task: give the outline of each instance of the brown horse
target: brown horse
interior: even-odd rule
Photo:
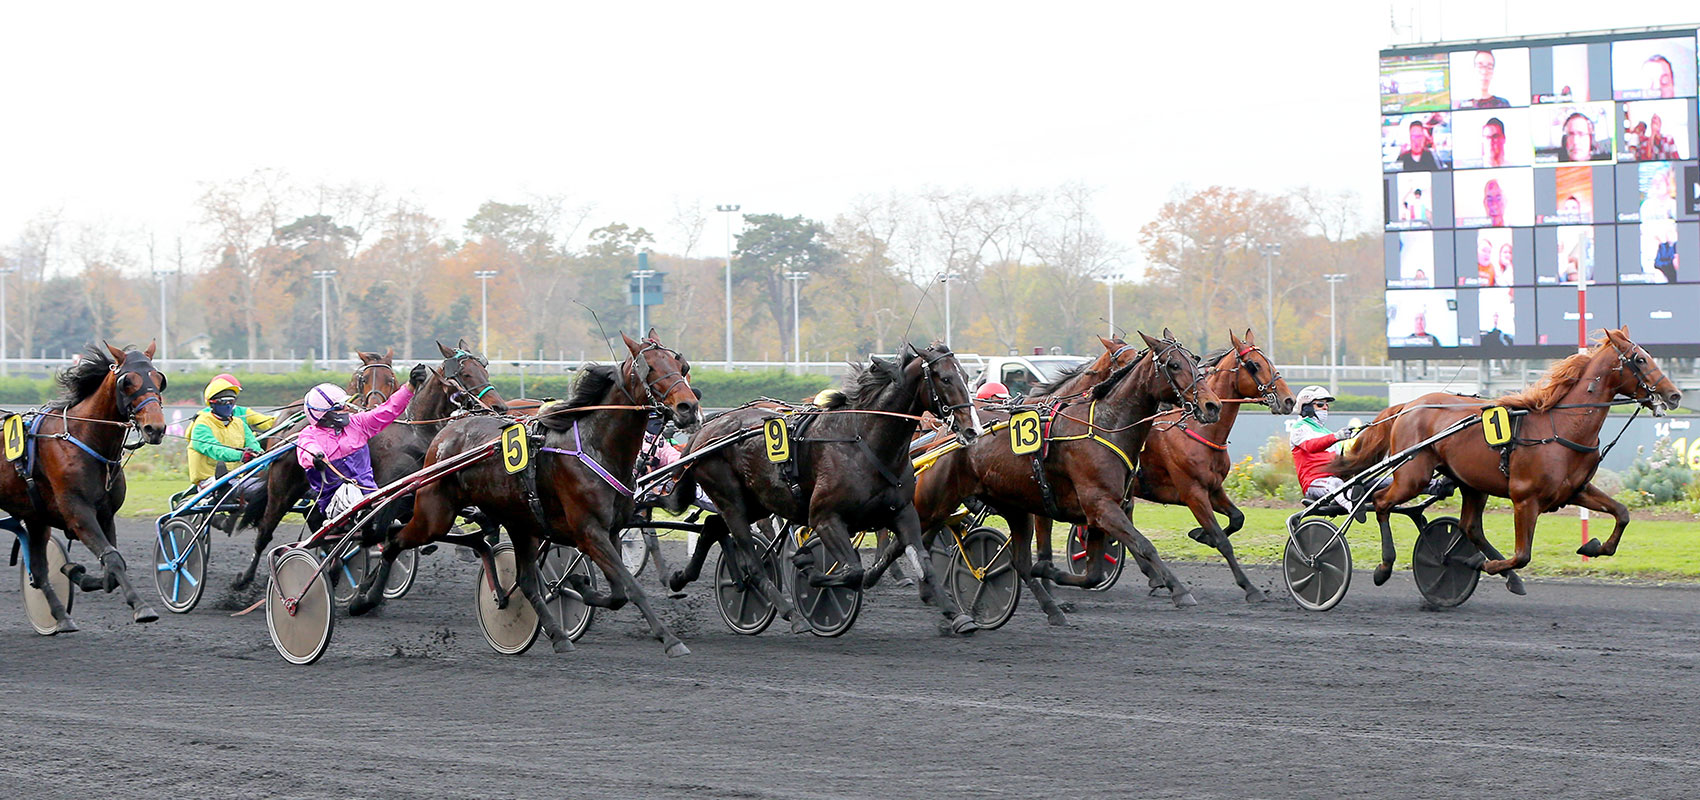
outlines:
[[[1352,447],[1331,462],[1329,471],[1348,478],[1461,422],[1480,415],[1491,405],[1514,410],[1509,458],[1489,446],[1481,430],[1467,428],[1423,447],[1392,473],[1392,483],[1372,495],[1382,535],[1382,561],[1373,575],[1378,586],[1390,576],[1394,557],[1389,518],[1391,509],[1419,495],[1437,469],[1458,483],[1462,499],[1461,524],[1467,536],[1488,558],[1479,569],[1497,575],[1528,565],[1538,515],[1571,504],[1613,515],[1615,527],[1606,543],[1593,538],[1577,551],[1584,556],[1614,555],[1628,520],[1627,508],[1590,484],[1601,460],[1599,435],[1607,417],[1607,404],[1622,395],[1660,414],[1679,405],[1682,395],[1646,351],[1629,339],[1627,327],[1605,331],[1591,351],[1560,360],[1540,383],[1525,391],[1489,400],[1435,392],[1383,411]],[[1482,518],[1487,496],[1508,497],[1514,505],[1515,549],[1511,559],[1502,558],[1484,536]]]
[[[506,403],[490,384],[483,358],[467,349],[465,338],[453,349],[438,343],[443,359],[440,373],[432,375],[409,402],[405,416],[372,438],[369,444],[376,483],[381,486],[420,469],[428,443],[457,411],[477,412],[506,411]],[[234,582],[232,588],[243,589],[251,582],[279,524],[308,490],[306,474],[295,459],[285,456],[266,469],[265,492],[246,497],[238,527],[256,527],[255,551],[250,563]],[[356,389],[363,387],[362,376],[367,375],[381,383],[387,373],[391,393],[397,389],[393,370],[367,369],[372,364],[362,352],[363,366],[349,381]],[[389,507],[405,515],[405,502]],[[382,524],[396,517],[386,512]]]
[[[78,630],[47,577],[46,543],[52,527],[65,530],[98,557],[103,571],[99,576],[88,573],[81,565],[67,564],[63,571],[84,591],[121,589],[137,623],[155,621],[159,615],[138,596],[127,575],[125,561],[115,546],[114,516],[126,497],[126,480],[121,463],[126,432],[137,427],[148,444],[159,444],[166,430],[161,405],[167,378],[150,363],[156,346],[152,343],[144,350],[121,351],[108,345],[87,347],[79,362],[57,376],[64,395],[40,411],[29,434],[30,468],[27,480],[21,467],[0,466],[0,507],[26,528],[30,585],[42,591],[56,623],[55,634]]]
[[[1066,624],[1066,617],[1037,579],[1043,577],[1064,585],[1093,586],[1101,580],[1104,536],[1115,536],[1132,553],[1150,563],[1154,574],[1162,575],[1176,605],[1196,605],[1185,585],[1162,562],[1154,547],[1135,527],[1123,505],[1137,468],[1134,458],[1142,449],[1153,418],[1161,403],[1180,404],[1207,423],[1221,416],[1221,401],[1204,385],[1196,358],[1166,332],[1161,340],[1140,333],[1148,348],[1142,356],[1081,395],[1047,405],[1052,416],[1042,449],[1032,455],[1015,455],[1008,435],[988,436],[939,458],[918,479],[915,503],[923,525],[930,531],[944,524],[964,498],[977,497],[1010,523],[1012,563],[1053,624]],[[1087,524],[1089,568],[1086,576],[1065,575],[1053,567],[1036,569],[1032,559],[1030,515]],[[869,575],[874,581],[896,554],[887,549]]]
[[[442,539],[453,526],[459,509],[474,505],[491,521],[507,529],[515,549],[518,585],[532,605],[556,652],[571,652],[573,644],[548,606],[536,565],[541,544],[551,541],[576,547],[600,567],[612,585],[609,594],[594,592],[588,583],[574,583],[587,605],[619,609],[629,598],[636,603],[669,656],[687,655],[688,649],[653,612],[645,595],[621,561],[613,535],[632,518],[635,503],[629,486],[651,409],[664,411],[682,428],[696,428],[700,406],[688,383],[689,361],[656,341],[652,332],[641,342],[622,336],[632,356],[616,366],[590,366],[582,370],[570,401],[542,409],[535,418],[543,440],[531,470],[509,475],[500,458],[489,458],[419,490],[411,520],[384,544],[382,565],[368,576],[349,613],[360,614],[378,604],[391,567],[401,551]],[[513,419],[483,414],[451,421],[432,441],[426,455],[426,466],[475,448],[487,447]],[[483,537],[473,536],[465,540],[489,558]],[[595,406],[620,406],[625,408],[596,410]],[[535,496],[526,484],[534,479]]]
[[[355,351],[361,363],[351,376],[346,388],[351,401],[365,408],[371,408],[381,403],[399,389],[400,383],[393,367],[393,347],[382,354]]]

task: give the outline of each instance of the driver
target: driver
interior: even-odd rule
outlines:
[[[1350,427],[1331,432],[1324,425],[1328,418],[1328,406],[1335,399],[1320,385],[1310,385],[1301,390],[1296,398],[1300,411],[1300,419],[1287,423],[1294,464],[1305,499],[1315,500],[1341,488],[1345,484],[1342,479],[1327,472],[1327,465],[1335,454],[1332,449],[1336,443],[1351,439],[1358,430]]]
[[[983,385],[974,395],[974,400],[982,406],[1008,404],[1011,398],[1010,392],[1004,384],[996,381],[990,381]]]
[[[375,488],[368,441],[400,416],[428,375],[426,365],[418,364],[410,371],[409,382],[381,404],[369,410],[351,415],[344,405],[348,399],[346,392],[336,384],[322,383],[308,390],[303,402],[310,424],[297,437],[297,459],[307,474],[310,490],[316,502],[307,519],[311,528],[317,530],[324,520],[342,512]]]
[[[242,389],[240,382],[232,375],[221,374],[214,377],[204,389],[203,398],[207,404],[190,423],[187,463],[190,480],[202,490],[222,472],[235,465],[249,461],[263,450],[254,432],[267,430],[276,424],[276,417],[236,405],[237,399]]]

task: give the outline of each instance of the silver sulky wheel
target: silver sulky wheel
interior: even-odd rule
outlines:
[[[1438,608],[1456,607],[1469,599],[1478,584],[1481,574],[1478,565],[1482,559],[1481,553],[1465,533],[1457,517],[1442,517],[1428,522],[1420,531],[1413,549],[1412,567],[1417,587],[1427,602]]]
[[[517,564],[512,543],[505,541],[493,547],[490,560],[481,564],[475,591],[478,623],[488,644],[497,652],[507,655],[517,655],[526,652],[537,639],[541,630],[540,621],[533,607],[516,585]],[[493,581],[488,564],[493,562],[496,567]]]
[[[598,572],[589,558],[571,546],[545,542],[539,566],[540,576],[549,607],[571,641],[578,641],[594,622],[596,609],[584,603],[570,584],[563,581],[566,575],[580,575],[594,590],[599,584]]]
[[[383,598],[390,600],[400,599],[409,592],[416,578],[420,554],[418,548],[411,548],[401,552],[391,566],[383,591]]]
[[[321,561],[308,550],[293,549],[283,555],[276,564],[268,583],[266,599],[266,617],[268,629],[276,649],[290,664],[305,665],[315,663],[326,652],[331,636],[335,617],[328,576],[320,574]]]
[[[1327,611],[1334,607],[1345,595],[1351,581],[1352,563],[1348,544],[1331,522],[1320,518],[1303,521],[1285,545],[1283,571],[1289,592],[1300,606],[1310,611]]]
[[[32,628],[40,635],[50,636],[58,633],[58,623],[51,611],[44,592],[31,586],[25,558],[19,558],[20,589],[26,613]],[[62,572],[67,559],[64,547],[57,538],[48,534],[46,546],[46,575],[56,595],[69,613],[74,597],[74,587],[72,581]],[[20,547],[27,547],[27,542],[20,542]]]
[[[853,626],[862,606],[863,594],[861,586],[810,586],[809,573],[818,571],[830,575],[854,568],[861,568],[860,564],[850,565],[833,562],[820,537],[806,527],[799,538],[794,526],[788,526],[786,535],[801,539],[796,552],[812,557],[814,563],[808,567],[797,567],[792,560],[791,582],[792,600],[809,625],[813,634],[823,637],[836,637],[844,634]]]
[[[969,614],[982,629],[991,630],[1001,627],[1012,617],[1017,607],[1022,587],[1013,565],[1008,536],[991,527],[977,527],[968,532],[949,567],[944,582],[946,588],[963,612]]]
[[[195,608],[202,596],[205,586],[205,575],[210,556],[210,539],[185,519],[175,518],[158,527],[154,551],[154,574],[156,587],[165,606],[173,613],[187,613]]]
[[[716,604],[722,618],[729,629],[741,635],[757,635],[766,630],[777,616],[778,610],[760,589],[755,578],[738,574],[729,551],[730,543],[722,540],[714,574]],[[782,578],[774,549],[764,537],[758,534],[756,542],[762,568],[775,586],[782,586]]]

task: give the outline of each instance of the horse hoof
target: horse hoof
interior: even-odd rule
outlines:
[[[1254,587],[1248,590],[1245,597],[1246,603],[1260,603],[1269,601],[1266,593]]]
[[[1177,607],[1189,607],[1196,606],[1197,602],[1190,591],[1184,590],[1177,594],[1172,595],[1173,604]]]
[[[362,616],[374,609],[377,604],[366,599],[365,595],[360,595],[348,603],[347,610],[350,616]]]
[[[1383,585],[1390,579],[1392,572],[1392,565],[1388,563],[1382,563],[1377,566],[1373,574],[1372,579],[1374,585],[1379,586]]]
[[[959,614],[952,621],[951,626],[952,632],[958,635],[966,636],[971,635],[981,628],[968,614]]]
[[[570,638],[563,635],[560,638],[551,640],[551,645],[554,652],[558,654],[563,654],[575,652],[576,647]]]
[[[231,589],[237,591],[245,590],[251,582],[251,577],[239,577],[231,583]]]
[[[55,634],[64,633],[73,633],[79,630],[78,626],[68,617],[58,623],[54,631]]]
[[[1076,603],[1066,601],[1057,603],[1057,608],[1060,613],[1072,613],[1077,610]]]
[[[688,593],[681,591],[674,590],[669,593],[668,597],[675,600],[687,598],[688,597]]]
[[[687,583],[683,576],[683,572],[675,570],[670,576],[667,581],[667,586],[673,593],[680,593]]]
[[[1066,627],[1070,624],[1067,618],[1060,610],[1053,613],[1047,612],[1047,620],[1049,625],[1060,627]]]
[[[1200,544],[1207,544],[1206,535],[1203,528],[1198,527],[1188,531],[1187,536]]]
[[[1596,557],[1600,556],[1602,549],[1602,544],[1598,538],[1592,538],[1575,551],[1580,555],[1587,557]]]
[[[677,658],[690,655],[690,650],[681,642],[676,642],[666,648],[665,653],[668,658]]]
[[[790,633],[795,634],[802,634],[811,632],[812,628],[802,616],[797,616],[790,621]]]
[[[438,545],[434,543],[428,544],[420,548],[420,555],[430,555],[437,551]]]
[[[1512,593],[1521,596],[1526,595],[1527,591],[1520,577],[1514,572],[1506,572],[1506,588]]]
[[[151,607],[143,606],[136,609],[133,614],[133,621],[137,623],[149,623],[157,621],[159,616]]]

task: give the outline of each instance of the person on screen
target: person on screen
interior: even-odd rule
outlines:
[[[1398,158],[1399,168],[1404,171],[1433,171],[1440,168],[1433,150],[1429,130],[1421,120],[1413,120],[1409,127],[1409,145]]]
[[[1413,332],[1407,339],[1407,345],[1428,346],[1440,346],[1438,338],[1426,331],[1426,311],[1418,311],[1413,320]]]
[[[1495,285],[1504,286],[1512,286],[1513,252],[1513,246],[1511,242],[1507,241],[1500,246],[1497,270],[1495,277]]]
[[[1643,84],[1650,93],[1648,97],[1669,98],[1675,97],[1675,85],[1673,68],[1669,60],[1663,56],[1655,54],[1642,63]]]
[[[1493,242],[1485,235],[1478,233],[1478,246],[1477,265],[1478,269],[1477,286],[1494,286],[1497,272],[1494,261],[1494,251]]]
[[[1637,160],[1644,161],[1676,159],[1680,157],[1675,139],[1663,133],[1661,116],[1656,113],[1651,115],[1644,131],[1640,133],[1634,152]],[[1638,132],[1642,128],[1638,125]]]
[[[1503,190],[1497,179],[1490,179],[1485,183],[1484,188],[1483,208],[1491,227],[1503,227],[1505,223],[1505,207]]]
[[[1497,118],[1491,118],[1483,125],[1482,132],[1483,154],[1483,166],[1489,168],[1506,166],[1506,139],[1503,122]]]
[[[1584,276],[1588,284],[1595,281],[1594,270],[1593,236],[1589,230],[1584,229],[1561,256],[1559,278],[1562,283],[1575,283],[1579,281],[1579,276]]]
[[[1430,217],[1430,207],[1421,188],[1414,188],[1404,195],[1401,205],[1401,221],[1428,221]]]
[[[1407,286],[1418,286],[1432,288],[1432,283],[1428,277],[1425,270],[1418,268],[1414,270],[1411,278],[1407,282]]]
[[[1491,87],[1495,68],[1495,57],[1491,51],[1482,50],[1475,53],[1473,61],[1479,84],[1478,97],[1463,101],[1460,107],[1466,109],[1492,109],[1509,107],[1510,103],[1504,98],[1493,95]]]
[[[1611,154],[1599,152],[1595,139],[1595,126],[1591,118],[1580,112],[1573,112],[1563,123],[1563,139],[1564,145],[1560,155],[1560,162],[1581,162],[1604,159],[1609,160]]]
[[[1558,213],[1561,219],[1568,221],[1582,221],[1582,211],[1580,199],[1575,195],[1568,195],[1560,204],[1558,208]]]
[[[1659,168],[1652,175],[1644,198],[1639,209],[1640,220],[1644,223],[1655,220],[1675,219],[1677,208],[1674,170],[1668,168],[1668,165],[1653,165]]]
[[[1513,340],[1510,335],[1500,329],[1500,313],[1496,311],[1491,314],[1491,329],[1481,333],[1482,344],[1488,346],[1512,346]]]

